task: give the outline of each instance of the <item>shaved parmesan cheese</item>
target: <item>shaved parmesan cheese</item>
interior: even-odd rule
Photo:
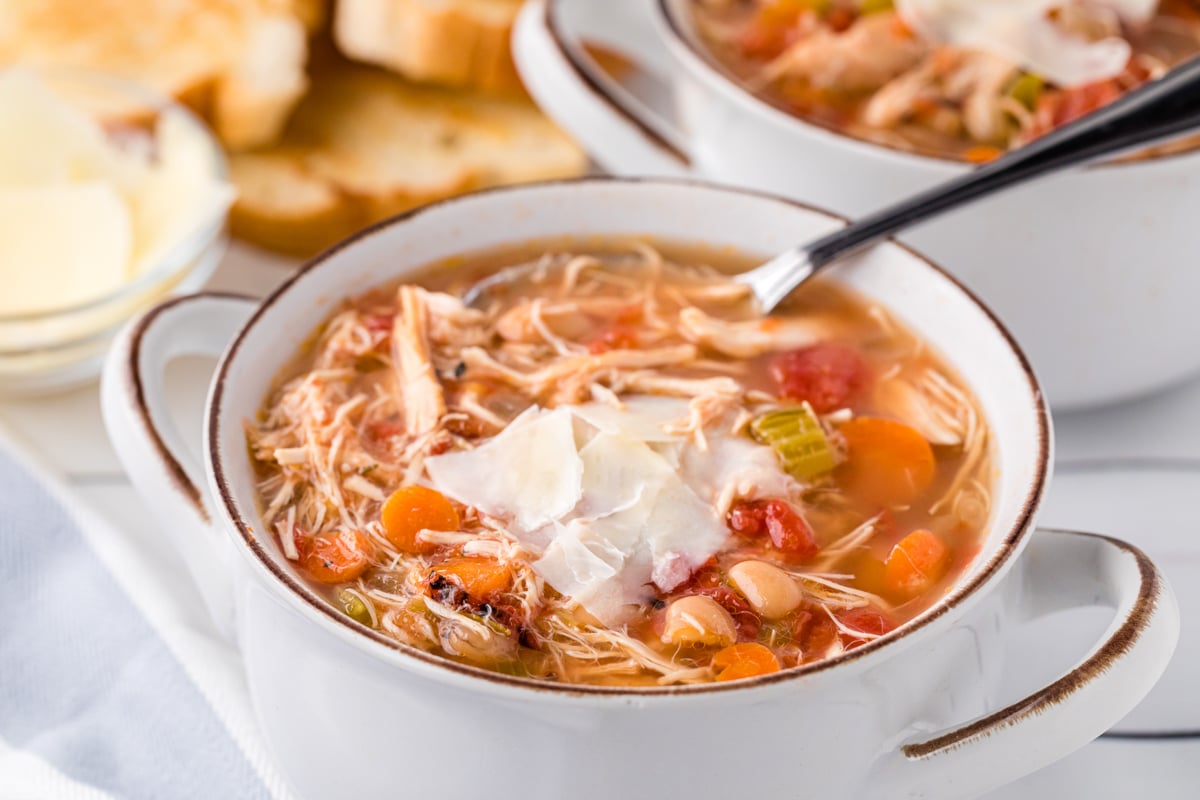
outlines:
[[[623,409],[608,403],[590,403],[574,407],[573,412],[579,417],[604,433],[625,435],[644,442],[664,442],[679,439],[678,435],[664,433],[665,425],[687,419],[689,411],[689,401],[681,398],[641,395],[622,398]]]
[[[1052,16],[1053,11],[1069,5],[1086,5],[1093,8],[1107,8],[1128,23],[1147,22],[1156,12],[1157,0],[1091,0],[1085,4],[1077,0],[897,0],[897,10],[909,26],[931,40],[961,47],[985,50],[1010,60],[1060,86],[1071,87],[1114,77],[1124,70],[1131,53],[1129,42],[1117,37],[1091,41],[1064,29]]]
[[[36,313],[88,302],[117,290],[124,283],[132,245],[131,226],[128,210],[115,190],[104,182],[0,189],[0,314]]]
[[[580,499],[583,464],[576,449],[572,415],[565,407],[550,412],[535,406],[524,412],[499,434],[474,450],[449,453],[425,459],[426,469],[436,488],[463,504],[475,507],[494,517],[513,520],[521,529],[532,531],[564,516],[574,508]]]
[[[180,111],[161,114],[156,127],[156,159],[129,197],[134,225],[136,248],[129,270],[131,278],[142,274],[159,263],[190,236],[224,214],[236,196],[232,186],[214,178],[214,166],[208,143],[196,136]]]
[[[798,482],[781,468],[778,457],[771,448],[742,437],[710,436],[708,440],[708,452],[702,452],[693,447],[684,448],[679,458],[682,474],[695,493],[724,515],[738,498],[755,499],[770,497],[786,497],[800,489]]]
[[[30,73],[19,70],[0,72],[0,185],[31,187],[109,179],[117,170],[114,151],[109,147],[102,128],[82,111],[60,101]]]
[[[611,584],[619,579],[626,562],[626,554],[592,529],[586,520],[576,520],[566,525],[557,525],[553,541],[539,560],[534,563],[534,569],[549,585],[581,605],[605,624],[623,619],[628,613],[623,592],[613,592]]]
[[[578,515],[586,517],[602,517],[632,508],[653,485],[662,480],[662,473],[671,471],[669,465],[642,443],[630,438],[601,433],[593,438],[580,452],[584,467],[582,499],[577,510]]]
[[[33,314],[81,305],[115,295],[121,287],[172,257],[181,268],[201,243],[197,242],[184,253],[174,253],[190,236],[208,236],[233,200],[233,189],[219,177],[216,152],[181,110],[165,109],[158,113],[153,135],[112,117],[114,133],[97,122],[93,94],[49,84],[31,72],[11,68],[0,73],[0,286],[0,314]],[[65,329],[62,334],[81,339],[89,331]],[[97,317],[91,324],[111,325],[113,321]]]
[[[583,508],[588,507],[590,516],[578,516],[559,528],[542,557],[532,566],[544,580],[560,592],[571,597],[605,625],[620,625],[652,595],[651,584],[666,592],[675,588],[722,546],[729,534],[722,519],[684,483],[663,459],[643,443],[625,437],[600,434],[586,447]],[[602,511],[602,498],[617,503],[609,513]]]
[[[664,434],[663,425],[687,418],[688,401],[672,398],[637,396],[623,399],[623,408],[598,403],[527,411],[500,434],[473,450],[430,457],[425,464],[434,486],[453,498],[513,524],[509,531],[535,557],[533,568],[550,587],[577,603],[606,626],[619,626],[656,593],[675,589],[723,546],[730,535],[723,516],[735,496],[786,496],[798,486],[781,468],[772,450],[742,437],[730,436],[724,423],[706,432],[707,449],[702,451],[686,437]]]

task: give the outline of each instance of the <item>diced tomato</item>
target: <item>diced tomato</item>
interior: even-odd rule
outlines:
[[[1053,127],[1063,126],[1100,108],[1117,99],[1122,93],[1122,88],[1116,79],[1109,79],[1042,95],[1039,105],[1043,102],[1051,104]]]
[[[717,585],[698,588],[688,594],[702,595],[710,597],[730,613],[737,627],[739,643],[755,640],[761,627],[762,622],[760,617],[756,614],[744,598],[728,586]]]
[[[895,545],[885,562],[885,583],[888,590],[893,596],[904,598],[914,597],[928,590],[945,575],[951,561],[949,549],[937,535],[927,530],[917,530],[908,534]]]
[[[842,635],[843,645],[848,649],[862,645],[871,640],[875,636],[881,636],[894,629],[895,625],[880,612],[874,609],[866,607],[861,607],[842,612],[837,615],[839,620],[845,627],[873,635],[872,637],[855,637],[843,631]]]
[[[807,401],[819,415],[849,406],[863,392],[869,381],[868,368],[859,353],[852,347],[835,343],[821,343],[778,354],[770,362],[769,371],[782,396],[790,400]]]
[[[772,651],[763,645],[751,642],[732,645],[722,649],[713,656],[712,665],[717,672],[716,681],[728,681],[749,678],[780,671],[780,663]]]
[[[458,530],[461,524],[458,512],[446,497],[433,489],[414,485],[399,488],[387,499],[381,510],[381,521],[385,536],[393,546],[405,553],[430,553],[437,549],[437,545],[419,540],[417,535],[423,530],[448,531]]]
[[[763,535],[766,530],[766,520],[765,503],[759,502],[743,501],[737,503],[732,507],[727,515],[727,524],[734,533],[750,538]]]
[[[301,562],[314,580],[328,584],[336,584],[356,580],[369,567],[374,548],[364,532],[352,529],[331,533],[319,534],[310,538],[298,539]]]
[[[813,537],[813,532],[804,518],[787,503],[779,500],[771,500],[766,504],[766,523],[767,531],[775,547],[801,561],[807,561],[816,555],[818,550]]]
[[[803,660],[806,663],[823,658],[839,639],[839,631],[836,625],[824,610],[816,608],[799,611],[794,624],[792,635],[801,648]]]
[[[721,584],[721,575],[715,556],[694,571],[688,580],[681,588],[685,591],[694,589],[714,587]]]
[[[763,501],[743,501],[734,505],[727,516],[727,525],[737,534],[751,538],[767,535],[773,546],[793,560],[800,562],[808,561],[819,552],[811,528],[803,516],[785,501],[777,499]]]
[[[851,493],[862,497],[867,503],[883,507],[903,506],[914,502],[931,486],[936,473],[936,460],[930,445],[916,430],[902,423],[883,418],[859,417],[842,424],[838,429],[847,444],[847,462],[838,468],[838,473]]]

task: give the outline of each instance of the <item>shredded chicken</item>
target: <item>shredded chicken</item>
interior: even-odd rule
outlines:
[[[842,33],[817,23],[809,36],[799,36],[796,42],[766,68],[765,77],[773,80],[785,74],[802,77],[816,87],[834,87],[851,91],[876,89],[916,65],[929,49],[928,44],[909,33],[893,12],[867,15]]]
[[[698,308],[690,307],[682,310],[679,315],[680,331],[691,341],[725,355],[737,358],[750,358],[764,353],[796,348],[837,337],[841,327],[835,319],[813,315],[798,317],[756,319],[740,321],[727,321],[709,315]]]
[[[403,398],[402,404],[406,430],[413,435],[423,434],[433,429],[446,411],[442,388],[429,356],[427,292],[416,287],[402,286],[398,291],[399,312],[396,316],[393,331],[393,356],[396,369],[397,387]]]
[[[336,589],[332,599],[359,621],[405,644],[473,663],[549,679],[596,683],[691,684],[716,678],[708,655],[678,652],[645,632],[652,610],[622,626],[604,626],[577,601],[548,587],[535,566],[542,551],[507,517],[463,504],[457,530],[422,529],[412,534],[417,550],[399,548],[381,522],[380,507],[397,487],[431,484],[430,460],[440,454],[480,449],[531,408],[597,402],[615,410],[634,405],[633,397],[673,398],[659,429],[668,438],[647,443],[677,477],[674,487],[703,498],[706,524],[724,519],[736,504],[780,497],[807,515],[854,520],[807,565],[784,564],[800,588],[805,608],[839,632],[821,652],[805,652],[782,624],[763,630],[785,667],[810,662],[879,635],[850,628],[842,616],[863,607],[889,614],[903,613],[887,599],[856,587],[848,566],[869,549],[882,525],[880,515],[864,520],[836,481],[825,478],[802,481],[786,473],[774,452],[749,438],[747,426],[766,411],[787,406],[766,383],[763,355],[833,339],[874,348],[888,363],[870,400],[879,413],[905,420],[957,465],[945,492],[929,499],[930,514],[982,530],[989,515],[987,432],[972,400],[885,311],[871,305],[849,316],[807,311],[762,319],[754,315],[745,288],[706,269],[681,266],[642,244],[615,258],[558,254],[540,258],[527,290],[484,312],[466,307],[456,295],[404,285],[388,298],[349,304],[319,329],[303,366],[274,389],[260,419],[246,425],[250,450],[260,469],[264,525],[277,536],[283,556],[306,569],[313,536],[357,534],[371,543],[370,569]],[[503,564],[511,583],[502,594],[474,600],[452,581],[434,580],[440,565],[457,558]],[[845,457],[834,429],[856,413],[845,407],[821,418],[839,460]],[[734,539],[716,559],[764,558],[762,547]],[[675,593],[685,592],[693,566],[683,565]]]
[[[918,67],[897,77],[878,90],[864,108],[863,119],[867,125],[889,129],[910,118],[916,109],[929,106],[940,107],[950,113],[949,109],[961,108],[958,118],[967,133],[976,141],[990,143],[1006,143],[1011,131],[1010,118],[1006,112],[1007,90],[1018,73],[1017,67],[1007,60],[984,52],[941,50],[931,55]],[[954,121],[945,132],[953,133]]]

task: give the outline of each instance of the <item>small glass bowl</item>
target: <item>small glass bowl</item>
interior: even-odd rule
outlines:
[[[0,316],[0,395],[25,396],[55,392],[87,383],[98,376],[110,343],[125,322],[171,293],[181,293],[198,290],[209,280],[228,244],[227,213],[197,220],[196,228],[155,264],[108,295],[73,306],[26,314]],[[56,95],[100,120],[132,121],[151,131],[158,120],[168,114],[177,116],[210,154],[214,177],[227,181],[228,170],[224,152],[208,128],[187,108],[132,81],[104,74],[53,69],[40,72],[40,76]]]

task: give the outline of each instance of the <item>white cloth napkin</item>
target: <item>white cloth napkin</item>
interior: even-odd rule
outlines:
[[[62,481],[12,444],[0,444],[0,799],[15,800],[126,798],[287,798],[291,796],[268,756],[255,725],[236,652],[215,633],[177,557],[156,534],[157,522],[148,519],[140,531],[118,531],[67,491]]]

